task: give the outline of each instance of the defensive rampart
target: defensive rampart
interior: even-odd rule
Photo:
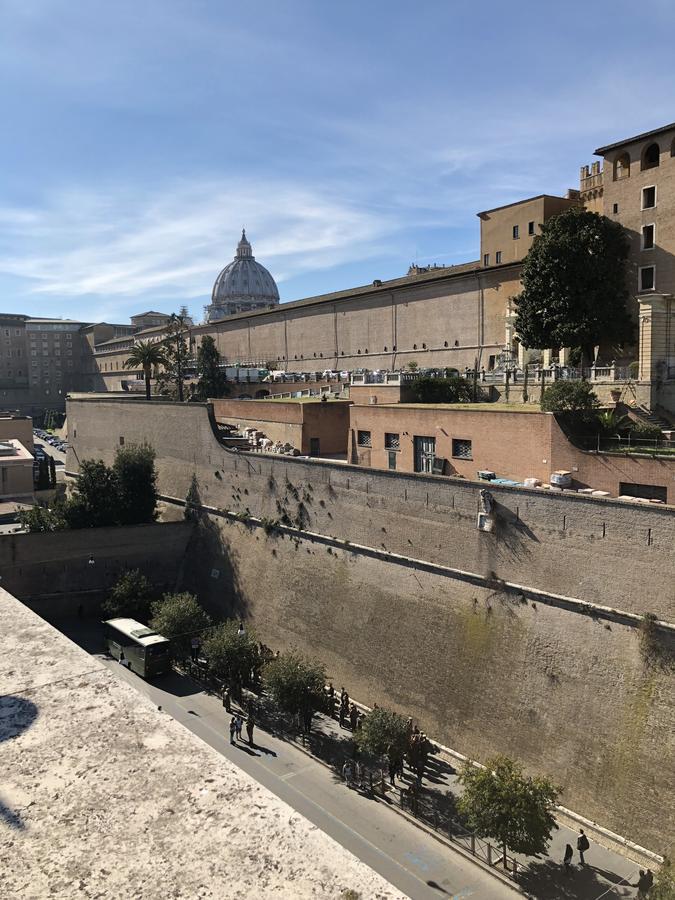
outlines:
[[[147,441],[156,448],[161,494],[181,502],[195,473],[202,504],[213,509],[191,546],[186,577],[214,607],[251,617],[262,638],[276,647],[295,645],[325,659],[336,682],[345,683],[356,697],[391,705],[420,719],[424,727],[461,752],[483,758],[496,750],[514,754],[534,770],[550,772],[565,788],[564,804],[656,850],[669,850],[665,836],[675,834],[675,705],[671,631],[658,628],[656,649],[638,625],[644,612],[675,622],[675,514],[671,507],[644,508],[617,501],[494,487],[496,526],[491,534],[476,529],[480,485],[458,479],[397,475],[320,462],[231,453],[217,443],[206,406],[77,399],[69,404],[70,441],[67,469],[76,473],[79,459],[98,457],[111,461],[120,442]]]

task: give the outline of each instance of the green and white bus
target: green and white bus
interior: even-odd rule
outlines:
[[[170,671],[170,641],[147,626],[129,618],[115,618],[104,622],[104,649],[115,659],[122,660],[125,665],[143,678],[149,678]]]

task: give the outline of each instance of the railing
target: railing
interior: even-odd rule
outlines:
[[[625,436],[617,437],[606,437],[599,435],[582,436],[574,438],[574,443],[582,449],[588,451],[628,454],[642,453],[650,455],[675,456],[675,442],[664,438],[649,439],[632,437],[629,432]]]

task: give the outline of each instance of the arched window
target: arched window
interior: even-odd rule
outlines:
[[[422,346],[423,349],[426,349],[427,347],[426,343],[423,343]]]
[[[653,143],[648,145],[643,152],[641,169],[644,170],[653,168],[659,166],[660,156],[660,148],[657,143]]]
[[[614,162],[614,180],[618,180],[630,176],[630,157],[627,152],[620,155]]]
[[[448,346],[448,341],[446,341],[448,340],[444,341],[444,347],[447,348]]]

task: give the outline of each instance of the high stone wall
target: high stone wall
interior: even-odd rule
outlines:
[[[523,760],[532,771],[547,771],[565,787],[564,804],[653,849],[671,851],[666,838],[675,832],[675,698],[672,671],[646,662],[633,614],[655,613],[659,618],[675,622],[675,518],[672,507],[636,507],[628,503],[494,486],[498,526],[492,535],[476,530],[479,485],[457,479],[368,471],[345,465],[228,452],[216,442],[206,406],[79,399],[69,404],[70,441],[67,469],[75,473],[79,460],[94,456],[110,462],[120,441],[149,441],[158,452],[159,489],[165,497],[183,500],[195,472],[202,505],[268,519],[266,526],[283,518],[305,530],[292,539],[214,512],[193,539],[186,578],[208,604],[222,612],[248,616],[263,640],[274,647],[296,646],[325,660],[332,677],[365,702],[387,704],[417,717],[429,732],[463,753],[480,758],[500,750]],[[500,579],[570,598],[533,597],[502,589]],[[597,615],[583,604],[603,604],[619,612]],[[440,568],[454,567],[479,577],[465,577]],[[330,536],[367,548],[337,546]],[[672,635],[662,636],[672,661]]]

